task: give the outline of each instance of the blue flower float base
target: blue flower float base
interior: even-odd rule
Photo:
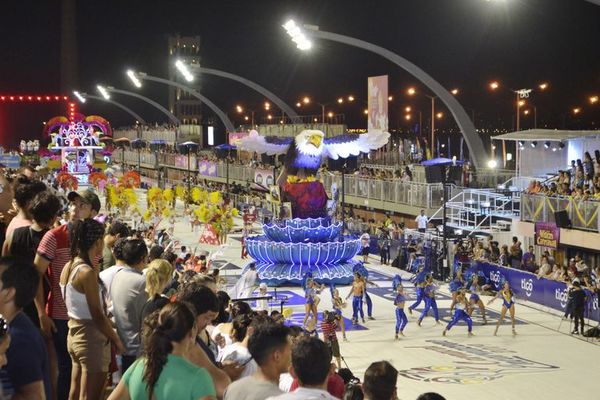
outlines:
[[[352,259],[361,249],[360,239],[353,237],[341,237],[342,222],[332,222],[329,217],[324,218],[297,218],[263,225],[264,235],[251,237],[246,240],[246,246],[248,253],[256,262],[256,267],[260,281],[266,283],[270,286],[301,285],[304,275],[308,272],[312,273],[313,279],[320,283],[341,285],[350,284],[353,279],[353,269],[358,262]]]

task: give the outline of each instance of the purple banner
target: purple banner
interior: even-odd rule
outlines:
[[[555,249],[558,247],[560,238],[560,229],[555,223],[545,222],[535,222],[535,244],[539,246],[551,248]]]
[[[177,155],[176,157],[175,155],[175,167],[182,168],[187,168],[188,166],[188,156],[181,155]]]
[[[211,176],[215,177],[218,176],[217,165],[215,162],[205,161],[199,161],[198,164],[198,173],[201,175],[207,176]]]
[[[560,311],[565,311],[568,296],[567,285],[563,282],[555,281],[543,278],[539,278],[534,274],[527,272],[488,263],[476,263],[476,270],[482,271],[484,275],[497,290],[501,289],[504,282],[507,281],[517,298],[535,303]],[[598,295],[586,290],[587,297],[586,312],[585,317],[596,321],[600,321],[598,302]]]

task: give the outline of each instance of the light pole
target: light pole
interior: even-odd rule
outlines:
[[[147,80],[156,82],[179,88],[187,92],[194,97],[200,100],[214,112],[222,122],[228,132],[234,132],[235,128],[233,124],[226,114],[209,99],[192,88],[177,82],[162,78],[148,75],[141,72],[135,72],[132,70],[128,70],[127,75],[136,87],[140,88],[142,86],[140,80]]]
[[[486,153],[481,139],[478,135],[472,122],[459,102],[439,83],[417,66],[404,58],[386,49],[371,43],[354,38],[334,33],[328,32],[320,31],[318,27],[310,25],[304,25],[302,29],[292,19],[283,25],[286,30],[300,50],[308,50],[313,46],[308,38],[319,38],[334,41],[363,49],[377,54],[385,58],[399,66],[417,78],[431,90],[436,95],[441,99],[452,114],[458,126],[465,138],[473,163],[477,167],[482,167],[485,165]]]
[[[122,104],[111,99],[106,99],[100,96],[90,95],[86,93],[80,93],[78,92],[82,99],[89,99],[107,102],[119,108],[135,118],[135,120],[142,124],[147,125],[146,121],[140,116],[132,110]],[[79,100],[83,103],[86,101]]]
[[[137,98],[151,105],[159,110],[168,117],[171,122],[177,125],[180,125],[180,120],[172,113],[164,107],[155,101],[147,97],[141,95],[134,92],[118,89],[111,86],[105,86],[104,89],[109,93],[116,93]]]

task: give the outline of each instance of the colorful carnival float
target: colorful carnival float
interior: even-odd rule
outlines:
[[[246,238],[246,246],[248,253],[255,261],[259,279],[271,286],[290,284],[301,285],[304,277],[309,274],[318,282],[326,284],[349,284],[353,278],[353,270],[360,264],[352,258],[361,250],[360,238],[345,236],[342,231],[342,221],[334,221],[327,213],[327,195],[322,183],[315,177],[323,159],[330,158],[335,160],[359,155],[381,147],[386,144],[389,138],[389,132],[375,131],[363,134],[350,134],[328,138],[320,130],[304,130],[294,138],[261,136],[255,130],[240,141],[239,149],[270,155],[285,154],[284,168],[278,180],[281,190],[281,203],[291,203],[292,219],[275,219],[263,225],[264,235]]]
[[[94,158],[94,151],[102,150],[104,146],[100,139],[105,135],[112,136],[112,130],[108,121],[101,117],[97,116],[84,116],[80,114],[75,114],[72,119],[62,116],[55,117],[46,122],[44,130],[44,134],[50,136],[51,140],[47,148],[53,152],[60,152],[61,156],[61,172],[74,176],[77,180],[79,185],[88,185],[89,175],[93,172]]]

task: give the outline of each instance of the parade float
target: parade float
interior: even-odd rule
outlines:
[[[381,147],[386,144],[389,138],[389,132],[375,131],[363,134],[349,134],[325,139],[323,132],[316,130],[305,130],[293,138],[261,136],[254,130],[240,141],[239,149],[270,155],[285,154],[284,168],[278,182],[281,192],[281,204],[291,203],[292,219],[276,218],[263,225],[264,235],[247,238],[245,243],[248,253],[255,261],[259,280],[272,286],[289,285],[301,285],[304,277],[310,274],[318,283],[331,284],[349,284],[353,278],[353,272],[360,263],[352,258],[361,250],[360,238],[344,236],[342,221],[334,221],[327,213],[327,195],[322,183],[315,177],[323,159],[327,158],[336,159],[359,155]]]
[[[76,178],[79,185],[87,185],[89,181],[89,176],[93,172],[94,164],[94,152],[102,150],[104,146],[100,139],[105,135],[112,136],[112,130],[108,121],[101,117],[97,116],[84,116],[80,114],[76,114],[70,119],[63,116],[54,117],[45,123],[44,134],[50,136],[51,140],[48,146],[48,150],[55,152],[60,152],[61,165],[61,172],[67,174]]]

